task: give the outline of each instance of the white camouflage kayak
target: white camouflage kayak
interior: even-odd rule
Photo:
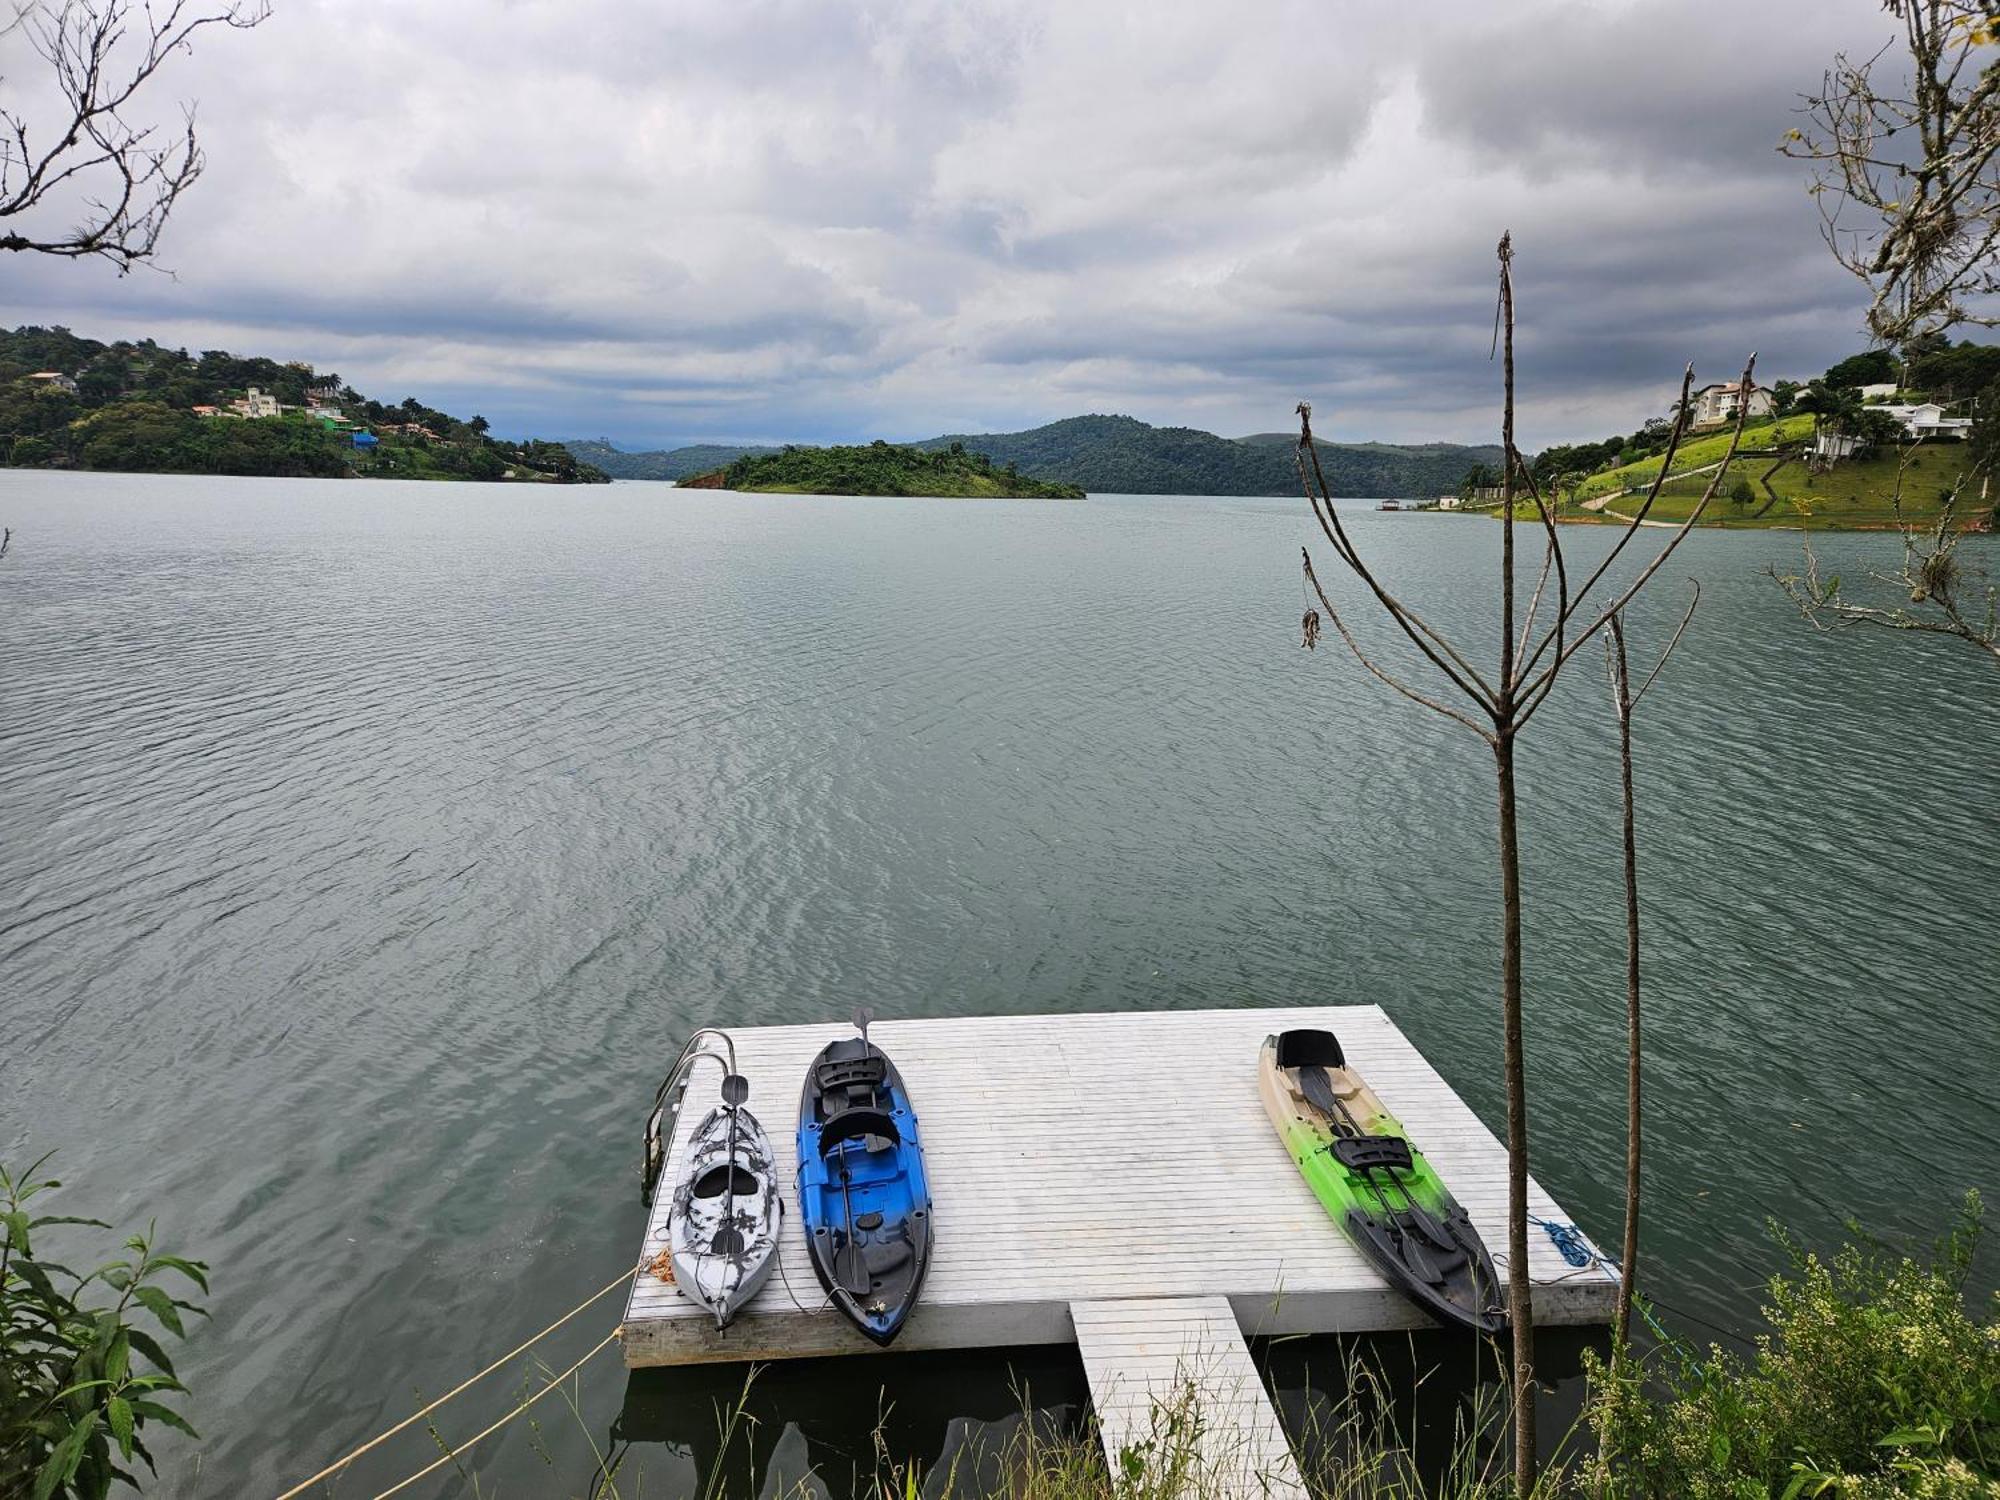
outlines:
[[[771,1145],[761,1125],[741,1101],[742,1089],[732,1090],[725,1083],[725,1100],[735,1091],[740,1097],[710,1110],[693,1131],[677,1171],[669,1213],[668,1242],[676,1285],[715,1314],[719,1330],[756,1294],[776,1262],[781,1211]],[[742,1080],[733,1076],[728,1082],[741,1086]]]

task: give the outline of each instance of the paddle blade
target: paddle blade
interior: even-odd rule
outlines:
[[[871,1289],[872,1282],[861,1247],[851,1241],[837,1253],[834,1263],[835,1280],[841,1289],[856,1297],[865,1296]]]
[[[724,1226],[718,1230],[712,1240],[710,1248],[712,1253],[728,1256],[740,1255],[746,1247],[746,1242],[742,1232],[733,1226]]]
[[[869,1027],[875,1018],[875,1014],[872,1008],[863,1007],[856,1010],[853,1016],[853,1022],[865,1045]]]
[[[739,1075],[733,1073],[726,1076],[721,1085],[721,1096],[725,1104],[733,1108],[740,1106],[746,1101],[749,1093],[749,1087],[746,1079]]]

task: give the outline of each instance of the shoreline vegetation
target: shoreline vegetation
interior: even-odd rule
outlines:
[[[958,447],[986,455],[997,467],[1009,465],[1028,478],[1073,485],[1091,493],[1299,498],[1295,434],[1265,433],[1230,439],[1193,428],[1154,426],[1130,416],[1093,414],[1066,418],[1024,431],[946,434],[901,445],[928,452]],[[1434,443],[1408,445],[1327,442],[1319,451],[1330,481],[1343,495],[1372,498],[1443,494],[1457,487],[1471,465],[1499,463],[1498,445]],[[642,452],[623,452],[606,439],[569,441],[571,451],[618,479],[681,481],[728,465],[742,457],[780,453],[780,446],[706,444]]]
[[[775,453],[747,454],[720,468],[682,480],[681,487],[767,493],[954,498],[1082,499],[1087,491],[1076,485],[1023,476],[1012,463],[997,465],[984,453],[970,451],[958,442],[932,452],[879,440],[865,446],[789,447]]]
[[[162,347],[151,339],[108,344],[78,337],[63,327],[0,329],[0,464],[15,468],[284,477],[379,478],[557,484],[608,483],[610,477],[554,442],[495,439],[482,416],[462,420],[409,398],[393,407],[366,397],[333,374],[302,363]]]
[[[1698,524],[1715,529],[1892,530],[1907,522],[1935,522],[1956,490],[1955,511],[1963,528],[1983,531],[1991,526],[1992,504],[1981,500],[1967,444],[1951,440],[1917,443],[1901,449],[1883,446],[1824,468],[1810,466],[1803,455],[1813,436],[1813,418],[1806,414],[1746,427],[1743,443],[1721,487]],[[1557,519],[1568,522],[1620,524],[1632,518],[1661,469],[1657,457],[1600,472],[1561,496]],[[1685,442],[1647,517],[1651,521],[1679,525],[1699,502],[1727,446],[1726,435]]]

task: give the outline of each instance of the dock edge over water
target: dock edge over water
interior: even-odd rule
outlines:
[[[1506,1156],[1500,1143],[1377,1006],[1074,1014],[878,1021],[870,1033],[902,1070],[916,1107],[933,1195],[937,1244],[921,1302],[892,1351],[1074,1342],[1072,1303],[1152,1297],[1226,1296],[1246,1337],[1428,1327],[1425,1315],[1381,1279],[1326,1216],[1273,1130],[1257,1094],[1257,1051],[1265,1035],[1297,1026],[1330,1029],[1466,1208],[1497,1260],[1505,1250]],[[750,1103],[773,1138],[787,1218],[779,1270],[728,1329],[645,1266],[666,1244],[667,1193],[654,1205],[622,1331],[625,1362],[633,1367],[878,1352],[826,1304],[796,1227],[794,1123],[803,1072],[817,1050],[852,1028],[833,1022],[731,1030]],[[1573,1268],[1539,1231],[1529,1249],[1538,1323],[1608,1324],[1616,1307],[1616,1270],[1603,1261]],[[668,1162],[717,1095],[719,1072],[697,1069],[680,1114]],[[1562,1210],[1531,1179],[1530,1213],[1563,1222]]]

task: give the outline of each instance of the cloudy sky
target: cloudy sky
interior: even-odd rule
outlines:
[[[1663,408],[1686,360],[1701,378],[1729,378],[1754,347],[1764,376],[1808,375],[1861,345],[1862,289],[1830,262],[1798,166],[1775,153],[1796,101],[1837,50],[1874,51],[1893,26],[1874,0],[1688,0],[1684,3],[1098,3],[1094,0],[740,0],[638,5],[619,0],[277,0],[270,20],[248,34],[211,32],[157,84],[156,112],[195,98],[210,167],[169,226],[159,274],[50,262],[0,265],[0,319],[310,361],[377,396],[484,414],[508,436],[609,436],[630,447],[713,439],[825,441],[1011,429],[1091,410],[1236,434],[1284,427],[1301,396],[1339,439],[1490,441],[1497,426],[1497,371],[1489,362],[1494,241],[1515,233],[1527,447],[1630,428]],[[14,37],[0,66],[10,83],[30,67]]]

